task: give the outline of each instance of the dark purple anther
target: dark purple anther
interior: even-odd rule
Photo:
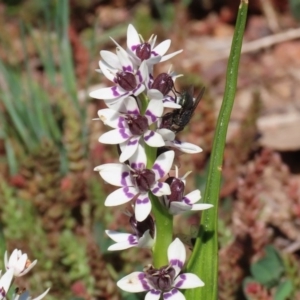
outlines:
[[[168,94],[172,89],[174,87],[174,83],[172,78],[169,74],[165,73],[160,73],[155,79],[153,83],[151,88],[159,90],[164,96]]]
[[[127,115],[126,118],[128,125],[130,130],[133,135],[141,135],[147,131],[149,126],[147,118],[145,116],[137,115]]]
[[[152,170],[146,169],[142,170],[137,170],[133,173],[132,174],[132,179],[135,184],[135,185],[139,190],[139,192],[144,193],[150,190],[150,189],[153,185],[155,182],[155,174]]]
[[[143,43],[139,45],[138,45],[136,49],[136,53],[137,57],[139,57],[141,60],[142,61],[149,59],[151,55],[151,47],[149,43]]]
[[[137,86],[136,79],[134,75],[135,74],[129,73],[131,72],[127,72],[121,71],[123,72],[118,72],[116,75],[116,81],[124,90],[128,91],[132,91]]]
[[[159,268],[161,269],[156,269],[152,266],[150,266],[145,270],[144,271],[146,275],[146,277],[154,288],[163,292],[165,292],[170,291],[173,287],[174,278],[176,273],[174,268],[173,267],[169,265],[170,266],[166,266]]]
[[[171,194],[166,196],[167,198],[170,202],[175,201],[180,202],[183,198],[185,186],[184,183],[181,179],[174,177],[169,177],[166,181],[169,185],[170,186]]]
[[[140,222],[137,221],[134,215],[132,215],[129,220],[130,224],[136,235],[140,238],[141,238],[148,229],[151,237],[154,238],[154,232],[155,228],[153,219],[150,214],[144,221]]]

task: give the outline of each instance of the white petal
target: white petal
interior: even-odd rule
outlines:
[[[89,96],[96,99],[102,100],[117,99],[124,95],[124,90],[117,86],[115,86],[111,87],[101,88],[94,91],[90,92]],[[126,96],[127,95],[123,96],[126,97]]]
[[[156,182],[154,186],[151,189],[152,192],[155,196],[160,197],[164,195],[170,195],[171,193],[170,187],[167,183],[161,182]]]
[[[139,83],[143,83],[147,77],[148,75],[148,68],[146,64],[146,61],[143,61],[140,66],[138,71],[136,75],[137,78]]]
[[[193,204],[191,210],[193,211],[206,210],[214,206],[210,204],[201,203],[199,204]]]
[[[154,290],[150,290],[146,295],[144,300],[159,300],[161,295],[161,291],[156,290],[152,289]]]
[[[29,298],[32,300],[39,300],[45,297],[48,292],[49,292],[50,288],[48,288],[44,293],[37,297],[33,299]]]
[[[176,289],[172,289],[172,290],[163,294],[163,299],[166,300],[186,300],[185,296],[178,290]]]
[[[192,208],[192,206],[187,204],[183,202],[176,202],[174,201],[170,203],[169,213],[173,215],[182,213],[188,211],[190,211]]]
[[[15,270],[11,269],[7,271],[2,275],[2,276],[0,280],[0,288],[4,290],[6,295],[6,292],[7,294],[9,288],[11,284],[13,279],[14,271]],[[7,299],[5,297],[1,298],[3,297],[0,294],[0,299]],[[2,294],[4,294],[3,291]]]
[[[98,115],[100,119],[104,124],[109,126],[113,128],[117,128],[119,127],[118,125],[120,121],[119,118],[123,116],[118,112],[112,109],[106,108],[107,109],[102,109],[98,111]]]
[[[119,61],[118,56],[114,53],[113,53],[109,51],[103,50],[99,52],[103,60],[109,65],[113,68],[116,69],[121,70],[122,67]]]
[[[165,145],[165,143],[161,135],[157,133],[156,132],[151,130],[147,130],[144,134],[144,139],[147,144],[152,147],[161,147]]]
[[[149,89],[147,92],[147,96],[151,101],[151,99],[156,100],[161,100],[165,97],[163,95],[159,90],[155,89]]]
[[[176,148],[185,153],[189,153],[191,154],[195,153],[199,153],[203,151],[201,148],[193,144],[185,142],[182,142],[178,140],[175,140],[166,144],[168,144],[168,146]]]
[[[184,246],[182,242],[177,238],[170,244],[170,245],[168,248],[168,258],[169,262],[174,268],[176,272],[176,276],[178,275],[182,268],[185,262],[186,256],[186,251]]]
[[[139,168],[145,168],[147,163],[147,158],[144,147],[143,147],[140,142],[138,145],[138,149],[137,150],[134,154],[129,160],[131,164],[131,167],[134,168],[138,167]]]
[[[107,144],[118,144],[122,143],[127,140],[131,137],[131,134],[129,129],[116,129],[109,131],[101,135],[98,140],[100,143]]]
[[[127,31],[127,46],[130,51],[134,53],[135,53],[136,47],[141,44],[140,39],[140,38],[137,31],[136,31],[135,27],[131,24],[129,24]]]
[[[174,155],[175,155],[174,151],[167,151],[158,156],[152,168],[152,169],[155,173],[156,177],[156,181],[157,180],[165,176],[170,170],[173,163]]]
[[[193,204],[200,200],[201,198],[201,194],[200,190],[196,189],[198,190],[195,190],[184,196],[183,200],[187,203],[189,204]]]
[[[177,51],[164,56],[162,58],[160,61],[161,62],[165,61],[169,59],[182,52],[183,50],[182,49]]]
[[[120,188],[108,195],[105,201],[105,206],[116,206],[121,205],[130,201],[137,193],[136,189],[133,187],[128,187],[126,188]]]
[[[128,240],[129,236],[131,236],[131,234],[125,233],[121,233],[116,231],[110,230],[105,230],[105,233],[114,241],[118,243],[123,242]]]
[[[142,93],[145,89],[145,86],[143,84],[139,84],[137,87],[137,88],[134,89],[132,93],[136,96],[137,96]]]
[[[152,65],[156,64],[160,62],[162,57],[159,55],[155,55],[155,57],[153,53],[151,53],[151,57],[150,58],[146,60],[147,65],[151,66]]]
[[[149,229],[145,231],[143,235],[138,241],[138,247],[143,248],[152,248],[154,244],[154,240],[151,236],[150,234],[150,230]]]
[[[165,128],[160,128],[162,129],[157,129],[156,132],[160,134],[163,137],[164,141],[173,141],[175,137],[175,133],[174,132],[170,130]],[[166,142],[165,144],[168,145],[170,144]]]
[[[132,137],[125,143],[125,147],[122,147],[122,152],[119,159],[120,162],[124,162],[129,159],[129,158],[133,156],[133,154],[137,151],[139,143],[139,141],[140,137]]]
[[[115,168],[119,168],[120,166],[120,164],[118,163],[106,163],[108,164],[103,164],[98,166],[94,168],[94,171],[99,171],[99,172],[106,169]]]
[[[114,81],[115,77],[115,76],[118,71],[117,69],[113,68],[104,61],[102,60],[100,60],[99,63],[100,69],[102,74],[111,81],[115,83]]]
[[[156,53],[161,56],[163,56],[168,50],[171,44],[171,40],[169,39],[167,40],[166,40],[157,45],[152,51]]]
[[[121,289],[128,292],[135,293],[145,291],[151,289],[149,285],[149,289],[147,289],[147,284],[145,284],[145,282],[147,283],[146,279],[144,278],[145,276],[143,272],[134,272],[124,277],[117,282],[117,286]]]
[[[134,71],[134,69],[131,60],[130,60],[127,52],[120,46],[119,45],[116,49],[116,53],[122,66],[122,69],[123,71],[133,73]]]
[[[147,117],[149,125],[150,125],[155,122],[156,122],[157,118],[157,117],[161,117],[163,113],[163,109],[164,110],[162,101],[158,100],[150,100],[148,106],[146,110],[145,115]]]
[[[148,193],[144,194],[139,195],[135,203],[135,217],[138,222],[141,222],[145,220],[149,215],[152,207],[151,202],[148,196]]]
[[[126,233],[120,233],[115,231],[107,230],[105,231],[108,236],[116,242],[117,243],[112,245],[107,249],[110,251],[122,250],[127,249],[131,247],[137,246],[138,242],[137,237],[134,235]]]
[[[204,286],[204,282],[196,275],[191,273],[184,273],[182,274],[181,274],[175,279],[174,284],[175,287],[183,289],[188,289],[192,288],[203,287]]]
[[[131,186],[133,185],[131,180],[130,173],[130,172],[127,166],[122,164],[111,164],[110,168],[102,168],[99,173],[102,178],[107,182],[113,185],[118,186]]]
[[[130,96],[126,98],[122,101],[124,104],[124,113],[129,114],[139,114],[140,112],[137,102],[134,97]]]

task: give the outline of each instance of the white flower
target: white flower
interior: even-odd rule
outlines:
[[[120,46],[116,48],[117,55],[111,52],[107,51],[101,51],[100,53],[103,60],[100,60],[99,65],[102,72],[106,77],[117,85],[111,87],[101,88],[90,93],[90,97],[102,100],[108,100],[108,104],[113,104],[131,95],[137,96],[144,91],[145,87],[143,83],[148,75],[148,71],[145,61],[141,64],[138,70],[135,70],[134,66],[129,58],[127,52]]]
[[[44,298],[49,291],[50,289],[49,287],[45,292],[37,297],[32,299],[32,297],[30,297],[27,291],[26,291],[20,295],[15,295],[13,299],[14,300],[39,300]]]
[[[161,135],[161,134],[156,133],[156,130],[151,130],[150,126],[157,121],[162,114],[163,110],[162,102],[150,101],[145,114],[142,116],[136,101],[133,97],[129,97],[123,100],[123,106],[125,106],[124,113],[120,113],[110,109],[103,109],[98,111],[99,118],[107,125],[116,129],[107,132],[100,136],[99,142],[107,144],[120,144],[122,152],[119,158],[120,162],[124,162],[130,158],[137,151],[140,138],[142,137],[146,144],[152,147],[160,147],[166,145]],[[166,129],[161,133],[169,139],[176,136],[171,130]]]
[[[113,192],[106,198],[105,203],[106,206],[114,206],[126,203],[137,196],[135,204],[135,214],[136,220],[140,222],[146,219],[150,212],[152,205],[148,195],[150,191],[156,196],[161,197],[159,196],[170,194],[169,184],[158,181],[162,178],[170,171],[174,157],[174,151],[168,151],[158,156],[151,169],[146,169],[147,159],[145,151],[141,145],[139,145],[140,149],[130,158],[130,166],[122,164],[111,163],[98,166],[94,170],[99,172],[100,176],[107,182],[120,188]]]
[[[155,64],[165,61],[169,59],[182,52],[184,50],[179,50],[170,54],[166,55],[165,54],[168,50],[171,44],[171,40],[166,40],[156,46],[155,45],[157,36],[152,35],[146,43],[141,36],[137,32],[133,25],[129,24],[127,32],[127,45],[130,55],[138,66],[144,60],[150,68]]]
[[[22,276],[26,274],[34,267],[37,262],[37,260],[36,260],[32,262],[28,259],[27,253],[23,253],[23,255],[21,250],[15,249],[9,258],[6,250],[4,259],[6,271],[7,270],[13,270],[15,276],[17,277]]]
[[[168,255],[169,265],[156,270],[152,267],[148,267],[144,272],[134,272],[123,278],[117,282],[118,287],[125,291],[134,293],[148,291],[144,300],[158,300],[161,298],[171,300],[184,300],[185,298],[183,294],[177,289],[186,289],[200,287],[204,286],[204,284],[197,275],[190,273],[179,274],[185,262],[186,256],[185,248],[182,242],[177,237],[170,245],[168,248]]]
[[[129,222],[135,234],[122,233],[110,230],[106,230],[106,234],[113,240],[117,243],[111,245],[108,249],[109,251],[122,250],[127,249],[132,247],[147,248],[152,248],[155,240],[155,224],[153,219],[150,214],[144,221],[140,222],[137,221],[134,215],[128,213],[128,216],[130,216]]]
[[[7,293],[12,282],[12,281],[14,274],[13,270],[9,270],[1,276],[0,283],[0,300],[5,299]],[[1,270],[0,273],[1,275]]]
[[[187,172],[183,177],[179,178],[178,175],[178,169],[176,165],[175,168],[176,172],[175,177],[169,177],[166,181],[170,186],[171,191],[171,195],[165,195],[162,197],[164,205],[168,208],[170,214],[179,214],[187,211],[191,211],[205,210],[213,207],[213,205],[204,203],[197,203],[201,197],[200,190],[195,190],[184,196],[185,182],[185,178],[192,172]]]

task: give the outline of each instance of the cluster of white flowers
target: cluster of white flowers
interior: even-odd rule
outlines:
[[[7,299],[7,293],[12,284],[14,277],[19,277],[24,275],[28,273],[36,264],[37,260],[31,262],[28,258],[27,254],[17,249],[15,249],[9,258],[6,251],[5,254],[4,260],[6,272],[1,276],[0,281],[0,300]],[[29,293],[22,291],[16,291],[15,295],[13,296],[13,300],[39,300],[45,297],[49,290],[48,288],[44,293],[37,297],[33,299],[27,295]],[[0,270],[0,274],[2,273]]]
[[[155,242],[155,223],[150,213],[152,208],[150,193],[158,198],[162,205],[166,207],[170,214],[176,214],[191,210],[202,210],[210,208],[209,204],[196,204],[201,198],[199,189],[184,196],[186,174],[179,178],[177,165],[175,178],[168,175],[174,163],[175,153],[181,152],[190,153],[198,153],[203,150],[195,145],[176,139],[176,133],[183,129],[188,122],[193,112],[195,102],[192,94],[188,100],[174,89],[174,83],[177,77],[182,76],[170,71],[160,74],[155,77],[153,72],[155,64],[165,61],[182,52],[182,50],[166,55],[171,43],[168,39],[155,47],[156,37],[152,35],[146,43],[133,26],[129,24],[127,32],[127,49],[122,48],[117,42],[112,39],[116,46],[116,54],[108,51],[100,51],[101,59],[99,63],[101,73],[114,83],[112,87],[101,88],[90,93],[90,97],[105,101],[108,108],[99,110],[98,115],[100,120],[113,129],[101,135],[99,141],[106,144],[117,144],[120,154],[119,163],[110,163],[101,165],[95,168],[105,181],[119,188],[106,197],[105,206],[117,206],[131,201],[135,213],[130,215],[130,221],[134,234],[129,234],[106,230],[107,235],[116,242],[108,250],[119,250],[134,247],[152,247]],[[202,286],[203,282],[195,275],[191,274],[178,275],[185,261],[185,248],[177,238],[169,247],[168,253],[169,259],[169,266],[158,270],[150,267],[142,273],[136,272],[124,278],[118,282],[118,286],[124,290],[133,292],[150,291],[147,295],[146,299],[158,299],[162,293],[165,299],[184,299],[184,297],[176,288],[192,288]],[[150,166],[149,151],[152,147],[157,154],[155,161]],[[173,112],[164,113],[164,108],[173,108]],[[164,281],[167,277],[169,282],[160,287],[160,281]]]

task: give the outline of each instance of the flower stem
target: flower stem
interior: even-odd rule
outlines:
[[[155,268],[159,268],[168,264],[167,250],[172,241],[173,221],[173,216],[168,212],[166,208],[162,206],[157,197],[150,193],[150,197],[152,205],[152,211],[154,215],[156,224],[156,240],[155,244],[153,248],[153,263]]]
[[[210,163],[208,177],[204,197],[204,203],[209,203],[215,205],[212,209],[204,211],[202,214],[200,229],[196,241],[195,247],[187,267],[188,272],[196,273],[204,282],[205,286],[201,288],[185,290],[186,299],[192,300],[197,299],[202,300],[206,299],[213,300],[217,300],[218,290],[218,205],[219,195],[221,180],[222,163],[228,125],[236,91],[239,61],[243,37],[247,15],[248,0],[241,0],[232,43],[230,55],[228,63],[224,96],[217,123]]]

